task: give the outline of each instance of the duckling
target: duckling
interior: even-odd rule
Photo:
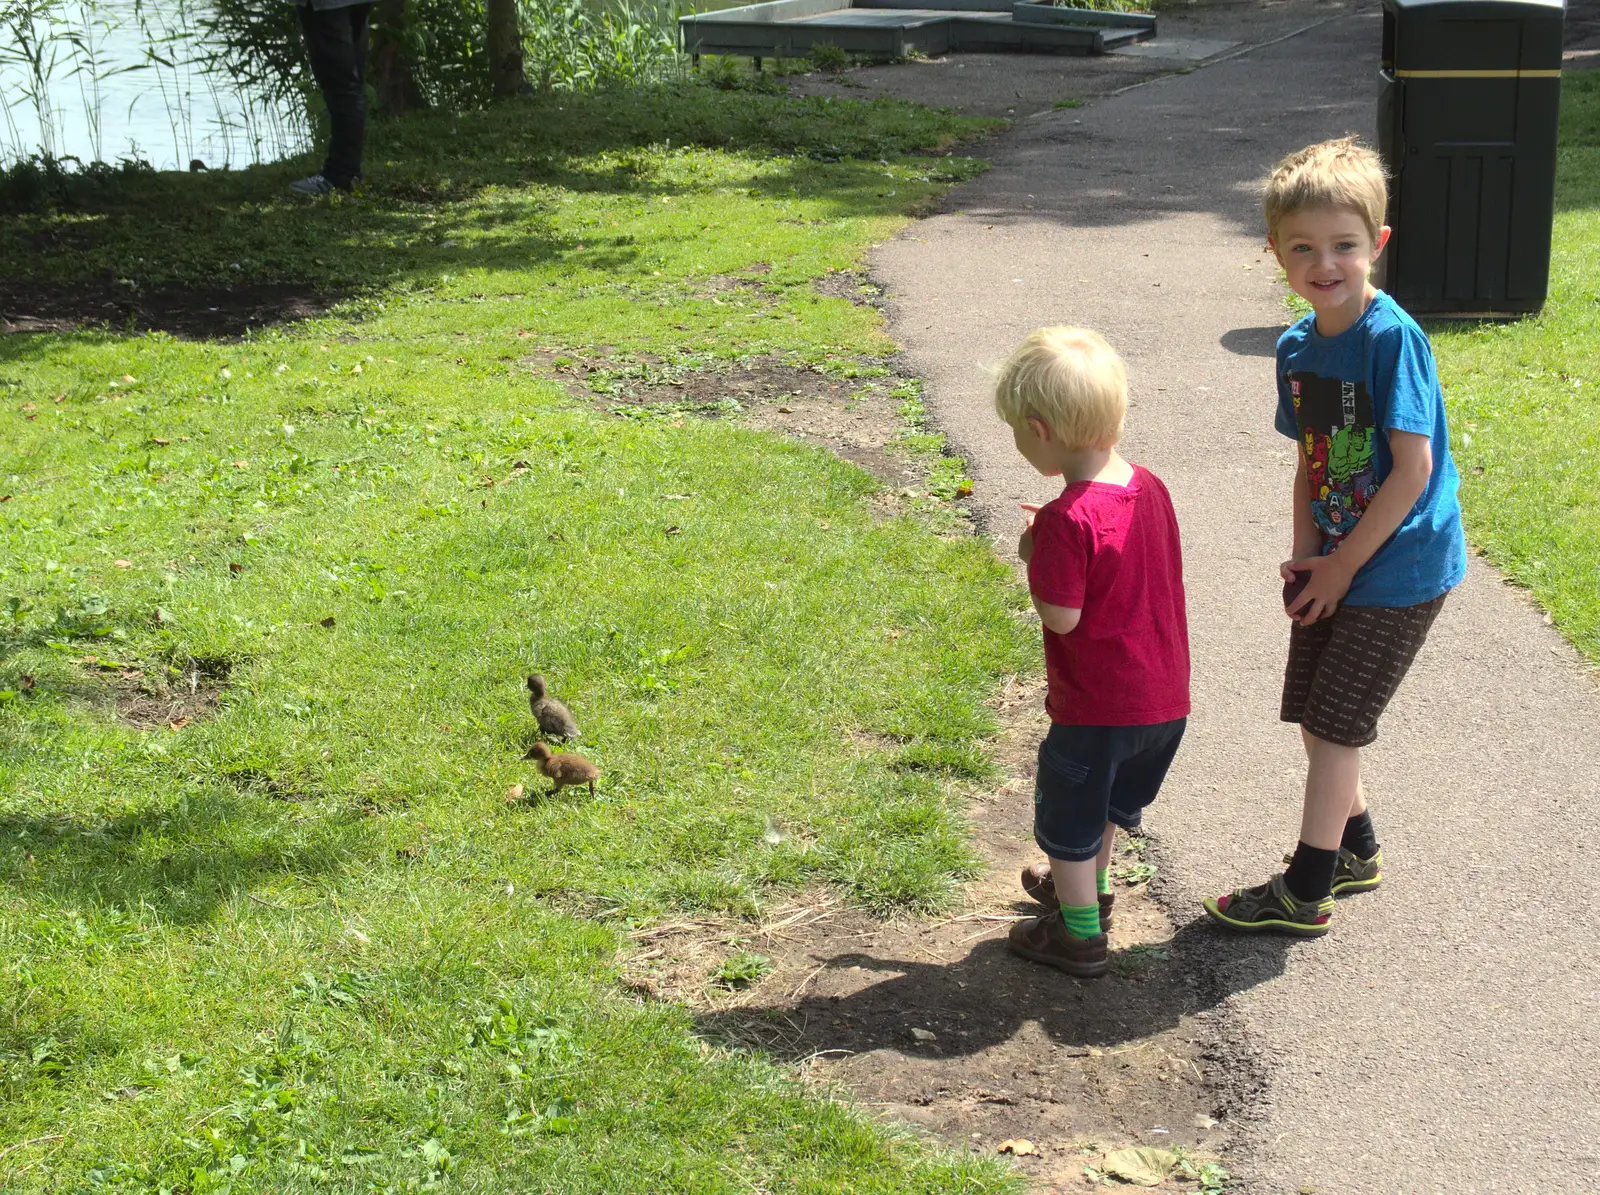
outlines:
[[[533,674],[526,677],[531,711],[542,733],[548,736],[563,739],[580,738],[580,732],[568,708],[560,701],[547,695],[546,683],[543,675]]]
[[[537,761],[538,769],[555,783],[550,795],[555,795],[564,787],[576,787],[587,783],[591,796],[595,796],[595,783],[599,773],[597,768],[585,757],[575,754],[554,754],[545,743],[535,743],[523,758]]]

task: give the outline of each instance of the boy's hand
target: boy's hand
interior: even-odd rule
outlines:
[[[1331,555],[1316,555],[1283,562],[1280,566],[1280,573],[1286,582],[1294,582],[1296,573],[1311,573],[1310,578],[1302,590],[1286,607],[1286,614],[1305,625],[1310,625],[1326,617],[1331,617],[1349,590],[1353,577],[1336,552]]]
[[[1032,528],[1036,514],[1041,508],[1039,504],[1020,503],[1019,507],[1023,513],[1025,528],[1019,539],[1018,554],[1023,564],[1030,564],[1033,548],[1033,541]]]

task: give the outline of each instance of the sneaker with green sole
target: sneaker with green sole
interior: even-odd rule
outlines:
[[[1332,885],[1332,895],[1336,897],[1372,890],[1382,884],[1382,853],[1380,848],[1371,859],[1363,860],[1342,846],[1339,850]],[[1283,859],[1285,865],[1292,863],[1293,854],[1286,854]]]
[[[1237,931],[1248,932],[1271,930],[1306,937],[1321,936],[1329,931],[1335,902],[1331,896],[1318,901],[1304,902],[1297,899],[1287,890],[1282,873],[1273,876],[1265,885],[1240,889],[1229,895],[1203,900],[1203,906],[1207,914],[1220,924]]]

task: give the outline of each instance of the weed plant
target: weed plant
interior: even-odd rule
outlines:
[[[630,928],[675,915],[745,917],[815,884],[882,911],[938,907],[975,865],[959,816],[994,723],[983,696],[1034,655],[1017,593],[984,545],[880,510],[873,479],[821,450],[679,411],[630,421],[606,414],[559,384],[574,361],[670,377],[774,356],[882,386],[877,314],[811,289],[974,164],[918,155],[975,125],[890,104],[819,105],[695,87],[398,123],[379,139],[369,197],[296,207],[279,199],[287,168],[142,178],[118,201],[35,219],[31,257],[8,228],[4,268],[67,284],[110,265],[133,286],[204,277],[320,280],[360,295],[330,317],[221,344],[108,331],[0,338],[0,1093],[0,1186],[9,1191],[377,1191],[445,1188],[585,1192],[994,1192],[1016,1188],[996,1162],[941,1153],[793,1084],[775,1063],[704,1042],[685,1008],[637,1002],[614,983]],[[521,678],[536,667],[576,710],[601,789],[549,799],[521,755],[532,729]],[[139,731],[118,718],[119,697],[222,683],[215,714]],[[718,968],[719,984],[759,983],[765,962],[748,954]],[[730,292],[709,282],[732,274],[761,280]]]

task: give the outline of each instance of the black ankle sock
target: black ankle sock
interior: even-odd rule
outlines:
[[[1337,857],[1337,850],[1311,847],[1303,841],[1298,843],[1291,862],[1284,875],[1285,886],[1296,899],[1303,902],[1315,902],[1330,896]]]
[[[1370,860],[1377,852],[1379,848],[1369,811],[1365,811],[1349,818],[1343,832],[1341,846],[1362,860]]]

